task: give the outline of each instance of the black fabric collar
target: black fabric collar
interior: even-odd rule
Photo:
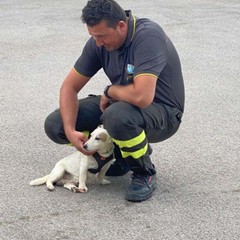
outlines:
[[[114,158],[113,154],[112,153],[109,157],[105,157],[107,158],[101,156],[100,154],[96,153],[94,153],[93,156],[96,161],[97,161],[98,166],[95,170],[95,168],[92,168],[88,169],[88,171],[94,174],[98,173],[106,163],[110,161]]]
[[[128,47],[131,43],[135,33],[136,27],[136,19],[132,14],[131,10],[127,10],[125,11],[127,18],[128,16],[128,32],[127,37],[124,44],[121,46],[120,50],[123,50]]]

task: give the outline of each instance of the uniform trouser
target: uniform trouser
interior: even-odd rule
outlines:
[[[151,161],[149,151],[149,143],[154,143],[162,141],[172,136],[178,129],[181,122],[182,113],[177,109],[158,103],[153,103],[149,106],[147,108],[141,109],[125,102],[114,102],[102,113],[99,107],[100,96],[91,96],[79,100],[79,109],[77,117],[76,126],[76,131],[87,131],[92,132],[98,125],[103,124],[115,143],[119,148],[122,156],[127,162],[130,168],[134,173],[141,174],[147,174],[151,175],[155,174],[155,169]],[[45,131],[49,138],[55,142],[61,144],[67,144],[69,142],[65,135],[61,115],[59,109],[57,109],[46,118],[45,125]]]

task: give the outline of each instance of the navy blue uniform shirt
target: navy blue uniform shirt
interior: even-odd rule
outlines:
[[[128,17],[128,33],[126,41],[120,49],[112,51],[107,51],[103,46],[97,47],[94,39],[90,37],[85,46],[81,55],[74,65],[74,69],[79,73],[90,78],[99,71],[102,67],[112,84],[117,85],[126,85],[132,82],[134,78],[140,75],[153,75],[158,78],[154,100],[154,102],[162,103],[177,108],[183,112],[184,108],[184,86],[180,62],[177,51],[169,38],[158,24],[146,18],[137,18],[132,15],[131,11],[125,11]]]

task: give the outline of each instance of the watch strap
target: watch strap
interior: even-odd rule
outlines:
[[[111,98],[108,93],[109,88],[113,85],[109,85],[107,86],[106,86],[104,90],[104,94],[107,98],[111,99]]]

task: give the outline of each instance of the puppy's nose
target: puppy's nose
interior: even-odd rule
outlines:
[[[85,144],[84,143],[83,148],[87,150],[87,144]]]

